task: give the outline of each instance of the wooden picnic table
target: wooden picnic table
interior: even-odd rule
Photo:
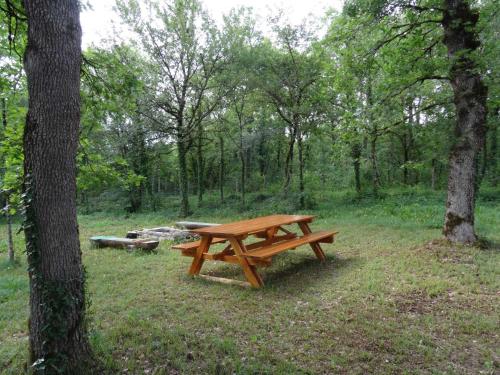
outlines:
[[[200,236],[202,240],[193,242],[175,245],[171,248],[182,250],[182,255],[194,257],[188,272],[191,275],[198,275],[205,260],[221,261],[238,264],[242,267],[244,274],[250,285],[257,288],[261,287],[265,284],[255,267],[270,265],[273,256],[305,244],[309,244],[318,259],[324,261],[325,255],[319,243],[332,243],[337,232],[327,231],[312,232],[309,226],[315,216],[305,215],[272,215],[268,216],[191,230]],[[215,253],[208,253],[213,244],[228,243],[222,251]],[[283,227],[296,223],[302,232],[301,236]],[[243,242],[250,236],[259,238],[262,240],[249,244]]]

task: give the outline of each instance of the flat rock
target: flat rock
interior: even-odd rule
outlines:
[[[131,231],[127,232],[127,238],[139,239],[144,238],[153,238],[159,241],[166,240],[182,241],[193,240],[199,239],[199,236],[188,231],[176,228],[168,227],[158,227],[156,228],[146,229]]]

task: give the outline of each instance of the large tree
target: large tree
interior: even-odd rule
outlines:
[[[29,103],[24,136],[24,161],[25,177],[24,186],[26,217],[24,226],[29,267],[30,293],[30,362],[34,372],[71,374],[88,372],[92,357],[85,326],[85,310],[86,304],[84,288],[85,283],[80,246],[76,210],[76,174],[75,157],[77,152],[80,113],[81,30],[79,16],[79,0],[24,0],[28,26],[28,41],[24,58],[24,65],[28,83]]]
[[[487,88],[480,73],[477,64],[472,55],[480,46],[476,28],[479,17],[478,12],[472,9],[468,1],[464,0],[445,0],[441,22],[444,32],[444,41],[451,61],[450,72],[450,82],[453,89],[456,112],[456,121],[455,130],[456,140],[449,157],[448,195],[446,207],[445,221],[443,231],[446,237],[453,242],[472,243],[477,240],[474,228],[474,209],[477,188],[476,184],[477,172],[476,165],[478,156],[485,143],[487,107],[486,109]]]
[[[226,91],[224,87],[214,85],[214,77],[225,67],[224,56],[217,29],[202,7],[198,0],[173,0],[161,5],[152,1],[146,2],[151,12],[149,17],[145,16],[137,0],[122,0],[118,2],[119,13],[141,39],[142,47],[148,56],[151,80],[145,84],[147,95],[143,97],[141,113],[153,123],[153,130],[163,133],[166,139],[173,139],[177,146],[179,177],[179,189],[181,201],[180,216],[189,215],[187,152],[194,142],[195,134],[201,136],[203,123],[213,111]]]
[[[255,73],[258,77],[260,88],[268,102],[275,108],[276,113],[286,125],[286,133],[288,137],[288,148],[285,163],[284,191],[288,193],[292,180],[295,145],[297,145],[299,179],[300,207],[305,208],[305,181],[304,177],[305,161],[304,143],[309,135],[311,128],[316,124],[318,115],[317,100],[318,83],[321,77],[320,64],[310,47],[314,37],[304,24],[297,26],[287,24],[283,25],[281,19],[278,17],[271,20],[276,40],[277,48],[268,43],[262,43],[260,54],[262,58],[258,61],[259,65],[255,69]]]
[[[483,81],[483,77],[478,59],[481,44],[478,35],[477,23],[479,19],[478,2],[463,0],[384,0],[375,1],[356,0],[347,2],[345,12],[352,15],[362,12],[374,15],[383,25],[386,34],[375,47],[375,51],[395,41],[401,42],[409,39],[415,42],[414,48],[407,50],[408,59],[398,61],[401,68],[399,94],[427,80],[436,80],[449,82],[453,92],[453,100],[455,107],[454,143],[449,153],[448,193],[443,231],[446,238],[453,242],[473,244],[477,239],[474,227],[474,209],[477,190],[477,160],[485,141],[486,127],[486,114],[487,88]],[[440,60],[444,54],[443,47],[447,48],[447,72],[443,71],[441,64],[432,64],[432,59]],[[410,75],[405,69],[419,65],[422,69],[413,69],[417,76]],[[423,41],[427,44],[423,46],[414,41]]]

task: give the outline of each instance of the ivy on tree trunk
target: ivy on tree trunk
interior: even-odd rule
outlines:
[[[82,264],[76,210],[76,169],[75,160],[78,143],[80,112],[81,31],[79,17],[79,4],[78,0],[38,1],[25,0],[24,4],[28,22],[28,40],[24,61],[28,84],[29,104],[24,136],[25,169],[24,198],[26,217],[24,227],[29,268],[30,292],[30,318],[29,322],[30,366],[37,373],[62,373],[69,374],[90,373],[92,355],[87,336],[85,316],[84,270]]]

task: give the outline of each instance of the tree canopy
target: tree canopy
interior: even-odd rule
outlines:
[[[179,216],[187,216],[195,210],[192,199],[202,206],[204,194],[219,194],[221,202],[248,206],[248,193],[280,195],[296,209],[312,208],[322,190],[354,189],[360,197],[367,194],[381,195],[386,188],[417,185],[435,189],[448,189],[450,154],[457,143],[457,109],[452,80],[454,62],[466,55],[474,66],[473,70],[487,88],[485,126],[485,147],[474,148],[475,187],[498,185],[498,151],[499,81],[498,13],[494,1],[468,2],[478,48],[450,53],[445,41],[447,17],[460,16],[446,9],[452,1],[347,1],[341,13],[330,11],[321,22],[322,33],[306,19],[302,24],[290,24],[282,13],[268,18],[266,31],[259,30],[252,8],[235,9],[216,23],[197,0],[146,1],[120,0],[116,5],[119,16],[133,36],[125,40],[112,37],[85,50],[82,69],[82,115],[78,156],[78,203],[85,212],[102,209],[110,199],[121,209],[131,212],[162,209],[162,200],[179,198]],[[23,14],[21,5],[11,1],[2,3],[2,60],[1,95],[7,121],[0,131],[1,163],[0,185],[19,193],[20,140],[27,97],[19,53],[23,48]]]

